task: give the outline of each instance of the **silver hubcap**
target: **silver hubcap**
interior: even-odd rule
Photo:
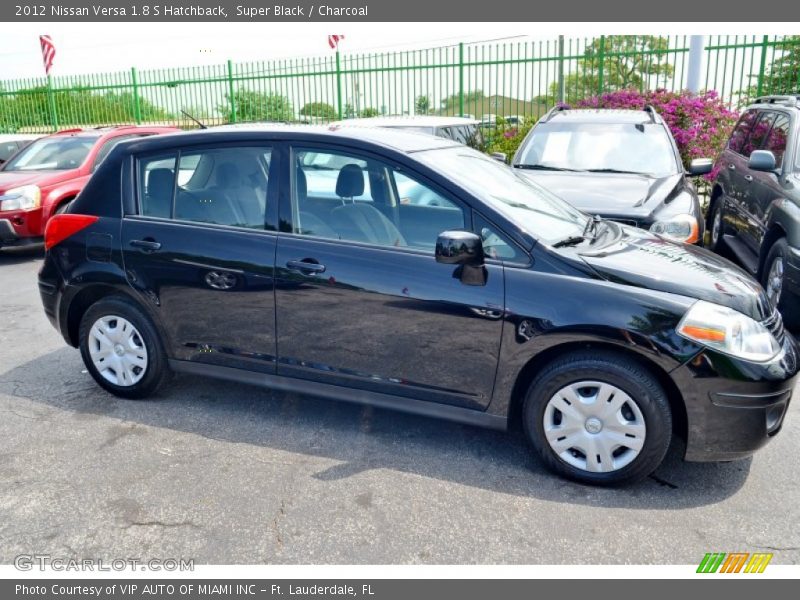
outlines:
[[[721,228],[722,213],[721,208],[715,209],[715,212],[712,227],[712,243],[716,244],[719,239]]]
[[[135,327],[127,320],[118,316],[111,315],[102,317],[95,322],[90,329],[88,342],[91,359],[94,366],[103,378],[115,385],[124,387],[131,386],[139,382],[145,374],[148,362],[148,354],[141,335]]]
[[[545,437],[552,450],[563,460],[576,468],[590,472],[610,472],[618,470],[631,463],[640,453],[644,444],[646,432],[644,417],[636,402],[625,392],[613,385],[597,381],[582,381],[566,386],[553,395],[546,405],[543,421]]]
[[[782,257],[778,256],[773,262],[770,269],[767,281],[767,294],[774,307],[778,306],[781,297],[784,274],[784,262]]]

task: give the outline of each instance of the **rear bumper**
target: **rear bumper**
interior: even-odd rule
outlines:
[[[798,363],[798,350],[794,337],[786,333],[782,351],[774,360],[764,363],[755,363],[739,360],[711,351],[705,351],[681,367],[672,372],[671,376],[683,394],[687,413],[687,436],[686,461],[725,461],[748,457],[767,443],[780,431],[797,381]]]

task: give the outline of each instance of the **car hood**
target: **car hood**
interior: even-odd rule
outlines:
[[[648,217],[669,198],[684,176],[679,173],[662,177],[651,177],[646,175],[632,174],[532,171],[519,169],[520,173],[526,178],[540,185],[582,211],[607,217],[628,216],[638,218]]]
[[[751,276],[729,261],[707,250],[692,245],[673,242],[640,229],[614,224],[607,225],[619,230],[618,239],[607,246],[594,250],[577,248],[580,258],[594,269],[600,276],[609,281],[701,299],[734,309],[758,321],[764,321],[773,311],[762,288]]]
[[[0,192],[4,192],[9,189],[26,185],[36,184],[41,187],[56,184],[74,177],[74,171],[0,171]]]

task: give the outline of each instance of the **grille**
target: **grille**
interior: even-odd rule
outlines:
[[[774,309],[772,314],[765,320],[761,323],[773,334],[778,343],[782,345],[784,341],[784,336],[785,332],[782,317],[778,310]]]

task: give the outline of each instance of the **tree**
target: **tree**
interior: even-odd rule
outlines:
[[[276,121],[282,122],[294,120],[294,111],[291,102],[287,97],[277,94],[270,94],[239,88],[235,93],[233,98],[236,114],[236,121],[243,122]],[[231,97],[226,94],[227,104],[217,107],[226,122],[232,122]]]
[[[578,59],[576,71],[563,78],[566,100],[575,100],[598,93],[626,89],[646,89],[652,84],[656,87],[665,87],[666,81],[674,75],[674,67],[669,61],[669,41],[667,37],[649,36],[612,35],[594,39],[584,50],[582,58]],[[550,103],[554,103],[558,93],[558,81],[551,83],[548,97],[543,99]],[[600,77],[602,68],[602,91]]]
[[[311,102],[304,105],[299,112],[300,116],[321,118],[328,120],[333,120],[337,118],[337,114],[336,110],[332,105],[322,102]]]
[[[800,36],[788,36],[775,46],[775,55],[777,55],[765,69],[761,83],[761,95],[776,94],[795,94],[800,93]],[[739,92],[741,106],[751,103],[759,95],[758,80],[758,74],[750,74],[751,85]]]
[[[415,112],[418,114],[426,114],[429,112],[431,103],[429,97],[425,95],[421,95],[416,98],[415,105]]]

